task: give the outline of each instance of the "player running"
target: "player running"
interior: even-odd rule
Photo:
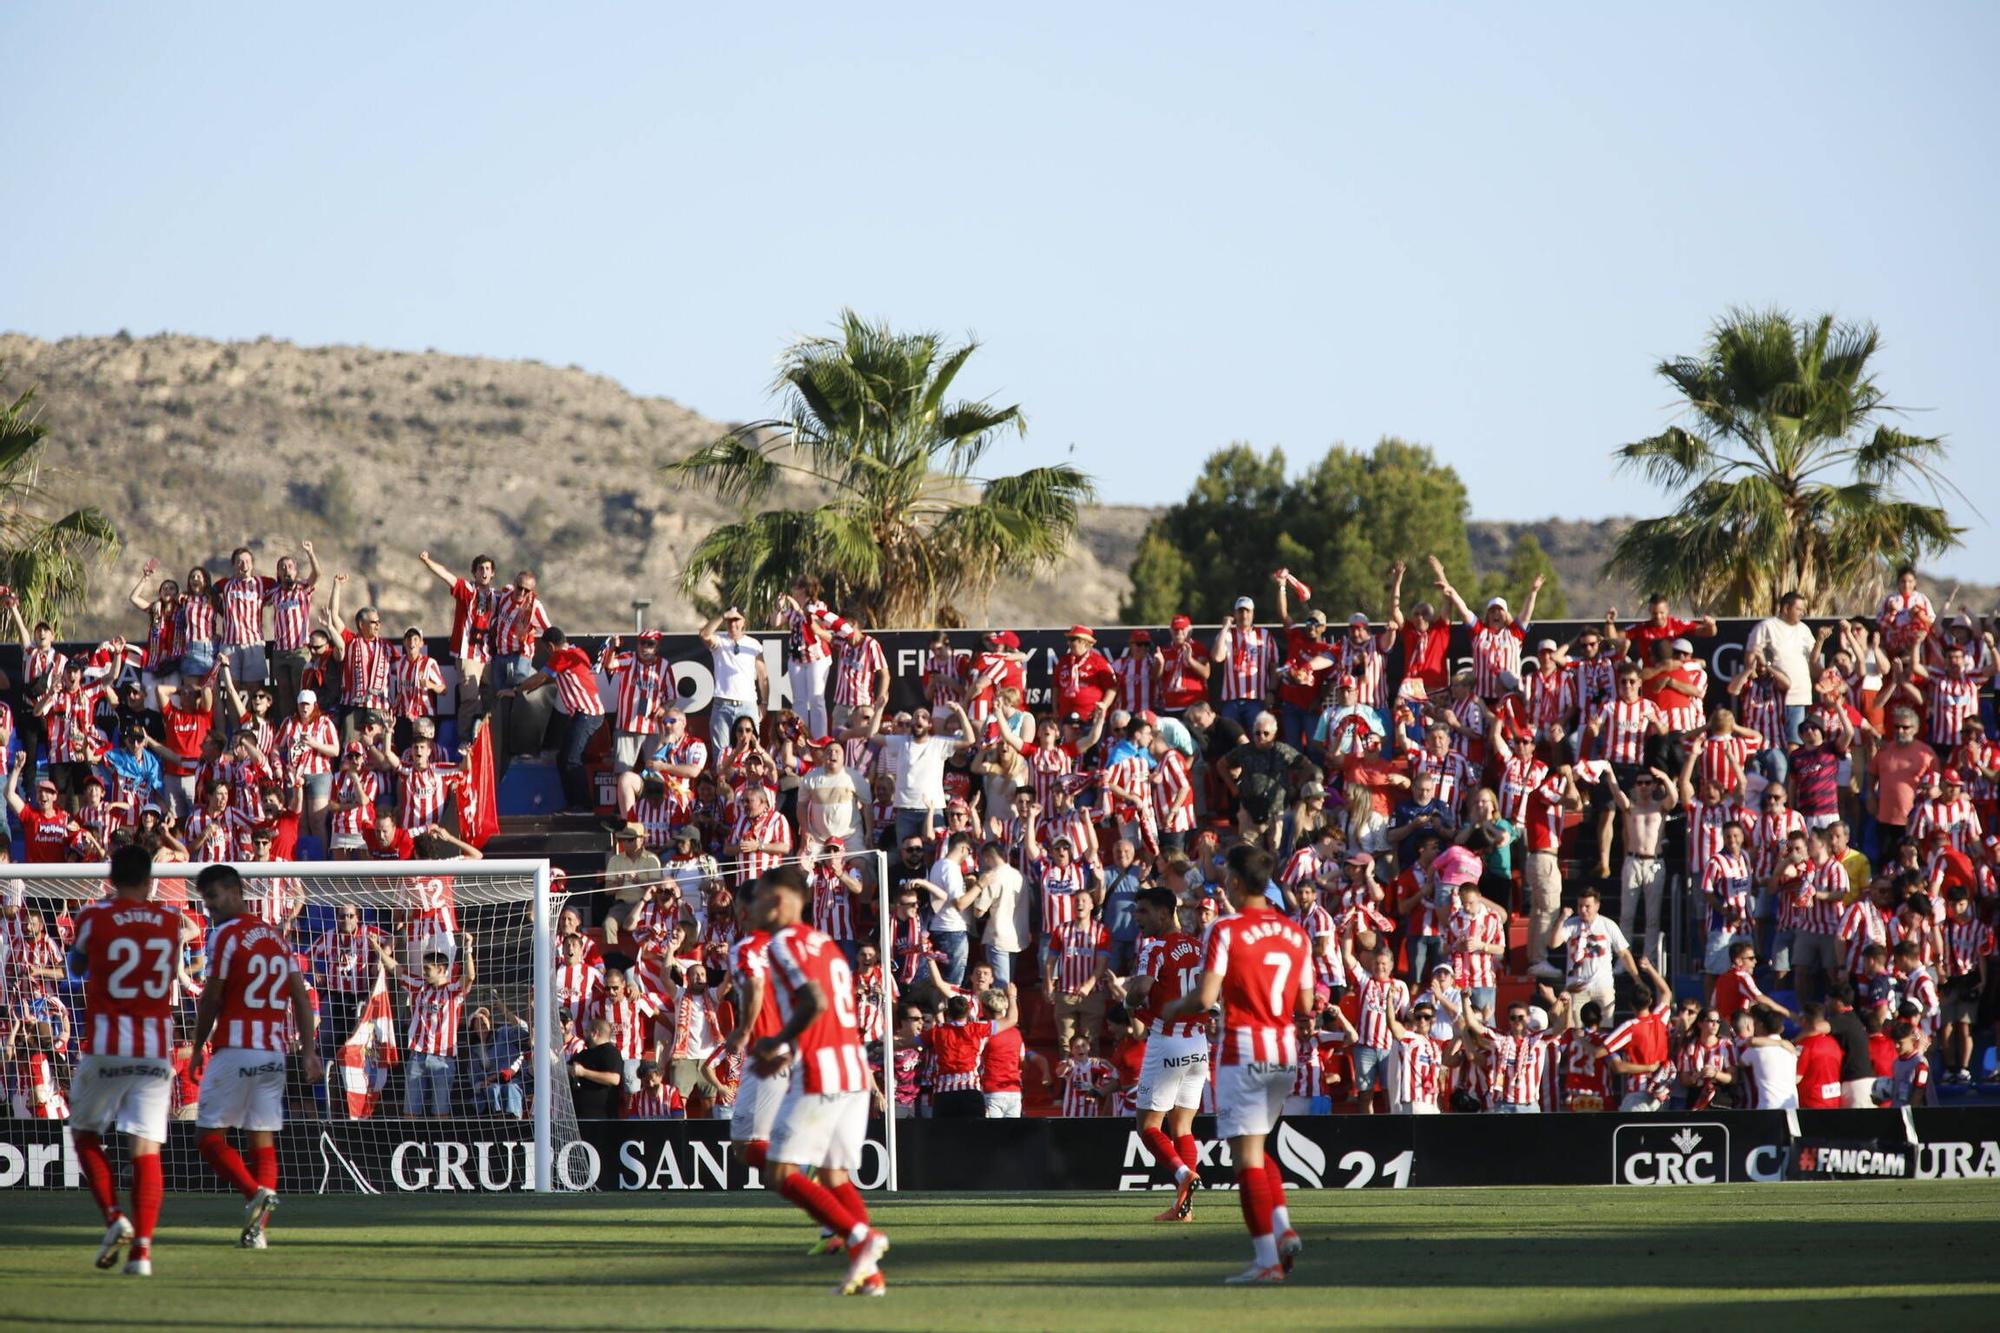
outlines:
[[[283,1127],[288,1013],[296,1029],[306,1082],[316,1087],[324,1071],[316,1046],[315,1019],[307,986],[282,935],[269,923],[245,910],[243,880],[229,865],[211,865],[199,872],[195,887],[213,923],[207,980],[198,1003],[192,1045],[198,1052],[214,1034],[213,1051],[203,1075],[196,1123],[200,1157],[246,1198],[240,1248],[266,1249],[265,1224],[279,1202],[276,1133]],[[243,1130],[250,1147],[250,1165],[228,1139],[228,1129]]]
[[[1264,1156],[1264,1139],[1275,1127],[1295,1077],[1298,1045],[1294,1016],[1311,1016],[1313,987],[1309,941],[1301,928],[1271,905],[1266,896],[1274,861],[1264,850],[1244,844],[1229,852],[1223,888],[1236,914],[1210,924],[1204,939],[1202,968],[1195,988],[1162,1007],[1159,1018],[1170,1023],[1220,1008],[1221,1028],[1217,1084],[1217,1131],[1230,1142],[1243,1214],[1253,1242],[1253,1263],[1227,1280],[1229,1284],[1282,1283],[1303,1245],[1291,1227],[1279,1165]]]
[[[889,1247],[889,1237],[871,1227],[868,1211],[848,1173],[859,1167],[869,1108],[869,1073],[859,1033],[851,972],[839,947],[827,936],[801,922],[808,889],[804,874],[794,865],[770,869],[759,879],[757,920],[772,933],[767,949],[769,982],[784,1020],[777,1032],[755,1043],[753,1066],[760,1077],[775,1078],[792,1071],[776,1117],[767,1155],[778,1192],[845,1241],[850,1263],[841,1294],[881,1296],[887,1287],[877,1264]],[[805,1172],[820,1167],[817,1181]]]
[[[766,898],[746,894],[736,899],[741,934],[730,946],[727,958],[728,973],[735,992],[737,1022],[723,1044],[730,1054],[742,1054],[750,1044],[775,1035],[784,1026],[776,989],[769,984],[768,946],[772,935],[764,913],[768,906]],[[788,1065],[767,1076],[752,1067],[745,1067],[732,1107],[731,1138],[740,1157],[750,1168],[762,1172],[766,1167],[772,1128],[793,1076]],[[838,1236],[824,1238],[813,1246],[812,1253],[836,1253],[844,1241]]]
[[[1186,994],[1202,962],[1200,943],[1178,930],[1176,896],[1165,888],[1149,888],[1136,895],[1135,914],[1141,934],[1135,975],[1123,984],[1129,1009],[1146,1026],[1147,1038],[1136,1094],[1136,1116],[1141,1138],[1159,1166],[1171,1171],[1177,1191],[1173,1205],[1155,1217],[1156,1221],[1189,1221],[1192,1216],[1192,1193],[1200,1182],[1198,1145],[1192,1133],[1193,1119],[1202,1102],[1210,1066],[1206,1018],[1199,1017],[1169,1022],[1160,1017],[1162,1008]]]
[[[112,851],[109,868],[113,896],[88,905],[78,917],[69,958],[71,971],[85,976],[85,1015],[81,1058],[73,1076],[69,1097],[73,1143],[90,1192],[108,1226],[94,1263],[100,1270],[114,1267],[128,1243],[131,1251],[122,1271],[128,1276],[151,1277],[151,1247],[160,1209],[163,1184],[159,1151],[166,1138],[172,1082],[173,1024],[182,923],[179,913],[153,901],[152,854],[130,845]],[[132,1179],[130,1216],[119,1209],[111,1166],[103,1150],[103,1136],[115,1132],[127,1134]]]

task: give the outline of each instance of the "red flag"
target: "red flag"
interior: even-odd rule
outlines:
[[[350,1118],[363,1119],[372,1115],[387,1080],[389,1067],[399,1062],[399,1052],[396,1042],[393,1004],[382,972],[378,967],[373,989],[354,1032],[343,1045],[340,1054],[343,1088]]]
[[[466,772],[460,787],[462,834],[469,843],[482,848],[499,829],[495,768],[490,726],[480,726],[466,758]]]

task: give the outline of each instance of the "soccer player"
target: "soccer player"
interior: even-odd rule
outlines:
[[[729,948],[727,968],[735,992],[737,1022],[723,1044],[731,1054],[741,1054],[747,1046],[776,1034],[783,1025],[776,988],[770,985],[767,951],[771,936],[764,897],[744,894],[736,900],[744,931]],[[767,1075],[752,1067],[744,1069],[732,1108],[730,1137],[744,1163],[760,1172],[765,1169],[772,1128],[793,1076],[788,1065]]]
[[[1169,1023],[1221,1008],[1221,1038],[1217,1084],[1217,1131],[1230,1141],[1244,1217],[1253,1241],[1253,1263],[1226,1281],[1231,1284],[1281,1283],[1303,1245],[1291,1226],[1279,1166],[1265,1157],[1264,1148],[1294,1081],[1298,1047],[1294,1016],[1309,1017],[1313,1008],[1313,977],[1305,932],[1268,902],[1273,859],[1263,850],[1242,844],[1229,852],[1223,888],[1236,914],[1216,920],[1206,931],[1202,969],[1195,987],[1162,1008],[1158,1017]]]
[[[264,1224],[278,1204],[275,1133],[283,1127],[288,1009],[295,1025],[307,1084],[317,1085],[323,1073],[315,1042],[315,1017],[305,981],[281,932],[245,908],[243,880],[233,867],[213,864],[199,872],[195,888],[216,927],[210,939],[208,975],[197,1008],[192,1047],[200,1051],[213,1035],[213,1050],[205,1070],[197,1120],[197,1145],[202,1158],[246,1198],[245,1223],[238,1242],[242,1249],[266,1249]],[[244,1130],[250,1147],[250,1166],[229,1142],[228,1129]]]
[[[1177,1191],[1173,1205],[1155,1217],[1156,1221],[1189,1221],[1192,1216],[1192,1193],[1200,1182],[1198,1145],[1192,1133],[1192,1121],[1201,1104],[1209,1069],[1209,1046],[1204,1023],[1199,1017],[1170,1022],[1159,1017],[1162,1009],[1185,994],[1201,965],[1201,946],[1177,927],[1177,901],[1170,890],[1150,887],[1136,895],[1135,912],[1141,934],[1137,974],[1126,983],[1127,1006],[1146,1026],[1146,1049],[1137,1088],[1137,1119],[1140,1135],[1158,1165],[1171,1172]]]
[[[79,916],[69,957],[71,970],[85,976],[85,1013],[81,1059],[74,1074],[69,1096],[73,1142],[91,1194],[108,1226],[95,1261],[100,1270],[113,1267],[129,1243],[125,1275],[150,1277],[152,1241],[163,1191],[159,1150],[165,1139],[172,1082],[173,1022],[182,923],[178,912],[154,902],[151,854],[129,845],[110,855],[111,896],[91,904]],[[127,1134],[132,1180],[130,1217],[119,1209],[110,1165],[101,1140],[114,1130]]]
[[[842,1294],[880,1296],[887,1288],[877,1265],[889,1246],[889,1237],[871,1227],[867,1209],[849,1175],[860,1163],[869,1107],[870,1075],[858,1030],[852,979],[845,957],[831,939],[801,922],[807,895],[806,879],[795,865],[768,870],[759,882],[757,920],[773,933],[767,949],[770,978],[785,1023],[753,1047],[755,1072],[769,1079],[797,1065],[779,1108],[767,1155],[778,1192],[844,1240],[850,1259]],[[818,1167],[817,1181],[805,1172]]]

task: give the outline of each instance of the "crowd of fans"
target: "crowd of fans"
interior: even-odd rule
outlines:
[[[1386,603],[1331,624],[1289,572],[1275,575],[1275,629],[1246,594],[1213,631],[1184,616],[1110,646],[1074,625],[1039,697],[1019,635],[995,629],[966,645],[938,632],[923,655],[921,699],[897,698],[887,653],[864,625],[828,606],[809,577],[753,617],[785,638],[775,660],[734,606],[699,627],[715,685],[705,720],[687,715],[659,633],[610,638],[591,654],[553,625],[530,572],[502,585],[484,556],[462,576],[421,555],[451,596],[450,687],[417,628],[390,640],[374,607],[343,616],[341,574],[317,615],[318,559],[308,543],[265,578],[239,550],[226,577],[158,581],[150,563],[131,593],[148,633],[70,658],[8,598],[26,663],[2,723],[19,744],[6,787],[28,861],[95,861],[128,840],[167,860],[477,857],[452,824],[471,797],[459,757],[438,744],[440,714],[459,742],[544,691],[561,719],[554,746],[571,808],[595,810],[593,771],[608,763],[617,814],[602,875],[576,877],[554,948],[568,1071],[579,1112],[596,1115],[727,1114],[743,1043],[727,975],[739,888],[779,861],[799,857],[813,884],[812,921],[847,953],[867,1029],[896,1025],[896,1068],[878,1072],[881,1103],[899,1115],[1013,1115],[1040,1099],[1078,1117],[1128,1109],[1145,1034],[1122,1002],[1148,923],[1140,895],[1164,888],[1176,906],[1151,928],[1198,932],[1228,907],[1218,887],[1222,854],[1246,841],[1272,857],[1271,894],[1312,936],[1320,1008],[1294,1110],[1439,1111],[1906,1104],[1976,1078],[2000,1022],[1991,987],[2000,752],[1990,735],[1994,637],[1964,615],[1938,616],[1906,570],[1872,619],[1808,626],[1796,594],[1753,628],[1728,680],[1714,681],[1690,639],[1718,632],[1654,599],[1635,625],[1607,615],[1560,641],[1534,631],[1534,599],[1469,606],[1434,559],[1429,599],[1404,606],[1405,567],[1390,570]],[[330,1114],[374,1114],[385,1048],[398,1046],[405,1114],[523,1113],[528,985],[481,989],[446,879],[427,877],[393,913],[345,907],[325,922],[274,878],[255,910],[290,931],[332,1019],[325,1039],[367,1069],[324,1100]],[[55,1115],[74,1028],[63,1006],[66,903],[14,893],[0,910],[8,1004],[1,1041],[17,1115]],[[203,928],[190,907],[184,979],[199,986]],[[889,920],[877,920],[874,849],[887,852]],[[1456,666],[1449,641],[1462,625],[1471,660]],[[784,708],[768,661],[784,661]]]

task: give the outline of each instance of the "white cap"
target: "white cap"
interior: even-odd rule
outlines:
[[[1684,638],[1676,638],[1671,645],[1673,651],[1692,655],[1694,650],[1690,641]]]
[[[1496,607],[1505,611],[1511,610],[1505,598],[1497,596],[1492,598],[1488,601],[1486,609],[1490,610]]]
[[[298,703],[307,703],[318,704],[318,697],[316,691],[309,689],[303,689],[297,692],[296,699]]]
[[[1528,1009],[1527,1025],[1530,1031],[1537,1033],[1545,1031],[1548,1027],[1549,1021],[1546,1011],[1538,1006],[1531,1005]]]
[[[1254,603],[1253,599],[1247,596],[1239,596],[1235,601],[1233,605],[1234,609],[1254,609]]]

